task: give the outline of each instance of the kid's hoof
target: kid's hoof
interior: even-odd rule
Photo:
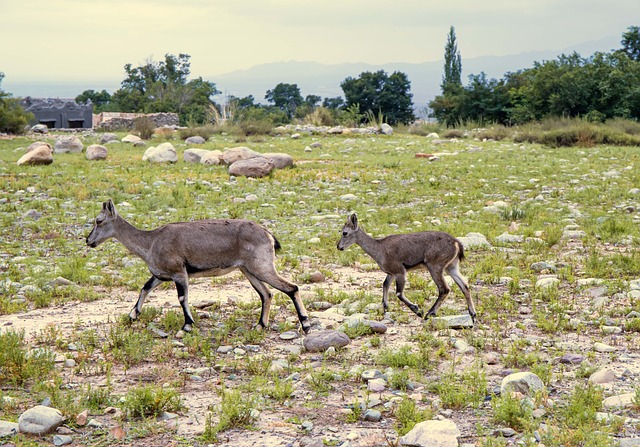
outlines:
[[[192,325],[190,324],[185,324],[182,328],[183,331],[186,332],[191,332],[192,330]]]

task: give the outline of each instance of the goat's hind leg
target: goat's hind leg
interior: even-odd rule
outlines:
[[[298,286],[290,282],[278,275],[274,268],[273,272],[269,272],[255,277],[260,281],[265,282],[280,291],[288,295],[291,299],[294,305],[300,323],[304,332],[308,333],[312,325],[303,302],[300,297]]]
[[[129,314],[130,320],[136,320],[142,311],[142,307],[146,298],[150,292],[160,285],[164,281],[153,275],[145,284],[141,290],[139,297],[135,305]]]
[[[460,273],[458,269],[458,263],[456,262],[447,268],[447,273],[450,275],[461,290],[465,298],[467,305],[469,314],[474,324],[476,320],[476,313],[473,301],[470,293],[470,289],[466,280]]]
[[[438,289],[438,297],[432,306],[426,314],[425,319],[436,315],[438,311],[442,304],[449,294],[451,289],[447,284],[442,270],[436,270],[429,266],[426,266],[429,272]]]
[[[383,312],[386,313],[388,312],[388,294],[390,287],[391,284],[393,280],[393,275],[387,274],[387,275],[383,283],[383,299],[382,297]]]
[[[268,327],[270,310],[272,298],[272,295],[268,288],[259,280],[253,275],[243,268],[240,268],[241,271],[250,282],[253,288],[259,295],[262,303],[261,310],[261,314],[257,326],[265,329]]]

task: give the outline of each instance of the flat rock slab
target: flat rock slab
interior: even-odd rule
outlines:
[[[349,337],[342,332],[331,330],[322,330],[324,331],[313,332],[305,337],[303,344],[306,350],[310,352],[323,352],[331,347],[338,348],[348,345],[351,341]]]
[[[0,420],[0,438],[8,437],[16,435],[18,433],[18,429],[19,425],[16,423],[5,421]]]
[[[458,447],[458,437],[462,434],[455,423],[449,420],[429,420],[417,423],[410,432],[400,438],[400,445],[404,446],[421,447]]]
[[[433,318],[433,321],[437,323],[442,322],[446,325],[446,327],[454,329],[473,328],[474,326],[473,320],[472,320],[470,315],[453,315]]]

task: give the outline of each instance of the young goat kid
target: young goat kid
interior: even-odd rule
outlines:
[[[401,301],[420,317],[426,319],[435,315],[450,292],[450,288],[447,284],[444,276],[444,272],[450,275],[464,294],[471,318],[475,322],[476,313],[468,285],[458,270],[459,261],[464,258],[463,246],[460,241],[447,233],[433,231],[391,235],[380,239],[376,239],[366,234],[358,225],[357,217],[354,212],[348,219],[342,230],[342,236],[337,245],[338,250],[343,250],[356,243],[373,259],[387,276],[383,283],[383,297],[382,302],[384,311],[388,312],[388,293],[391,283],[395,278],[396,286],[396,294]],[[417,306],[405,297],[404,292],[407,271],[423,266],[427,268],[438,289],[438,297],[433,305],[425,315]]]
[[[142,289],[136,304],[129,315],[132,320],[140,315],[143,303],[150,292],[165,281],[174,281],[185,320],[183,331],[190,331],[194,322],[188,303],[188,277],[202,277],[221,276],[239,268],[260,296],[262,303],[261,313],[258,325],[266,329],[268,325],[272,295],[264,282],[287,294],[293,301],[302,329],[307,333],[311,325],[297,286],[281,277],[275,270],[275,250],[280,249],[280,244],[271,233],[254,222],[236,219],[220,220],[213,219],[188,222],[171,223],[149,231],[137,229],[118,214],[111,199],[103,204],[94,226],[85,243],[91,247],[95,247],[112,237],[118,240],[131,252],[145,261],[152,275]]]

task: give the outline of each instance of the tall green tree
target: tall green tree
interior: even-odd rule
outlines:
[[[89,89],[84,91],[79,95],[75,99],[76,103],[80,104],[84,104],[90,101],[93,105],[93,109],[94,113],[99,113],[105,111],[105,107],[109,104],[111,100],[111,95],[105,90],[100,91],[102,92],[97,92],[93,89]]]
[[[630,26],[625,33],[623,33],[621,42],[622,46],[622,51],[627,54],[630,59],[640,62],[640,27],[636,26]]]
[[[297,108],[301,106],[304,102],[304,100],[301,94],[300,90],[296,84],[279,83],[275,88],[266,92],[265,99],[284,112],[290,119],[295,113]]]
[[[388,124],[409,123],[416,119],[413,110],[412,95],[410,91],[410,82],[406,74],[399,72],[395,72],[390,76],[382,70],[375,72],[362,72],[358,78],[347,77],[341,84],[345,99],[345,108],[350,109],[356,106],[361,114],[371,113],[376,116],[380,113]]]
[[[181,124],[185,125],[189,123],[203,123],[212,118],[211,109],[216,106],[211,97],[220,93],[213,82],[203,80],[201,77],[189,81],[190,69],[190,56],[186,54],[173,55],[166,53],[164,61],[157,61],[149,60],[143,65],[134,68],[132,64],[126,64],[124,68],[127,76],[121,83],[121,88],[112,95],[110,108],[125,112],[149,113],[162,112],[173,112],[179,115]]]
[[[455,28],[451,25],[447,39],[444,55],[444,70],[441,87],[441,91],[445,94],[450,89],[454,89],[457,87],[462,85],[461,79],[462,69],[462,65],[460,52],[458,49],[456,37]]]
[[[26,112],[20,104],[18,99],[12,97],[12,95],[2,90],[1,85],[5,76],[3,72],[0,72],[0,133],[19,134],[24,133],[30,120],[33,119],[33,114]]]

